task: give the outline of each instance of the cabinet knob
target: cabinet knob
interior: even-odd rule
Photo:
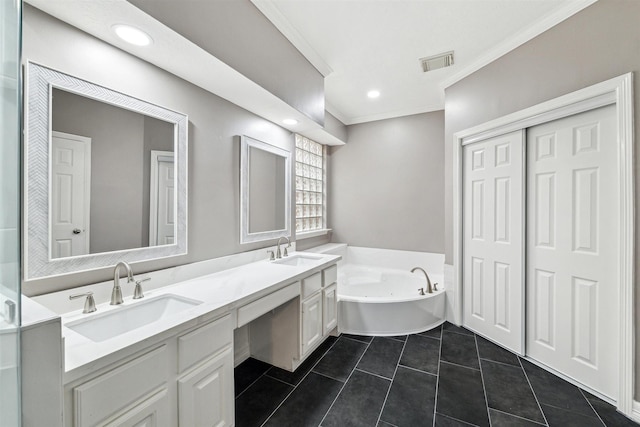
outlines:
[[[83,231],[77,228],[76,228],[72,230],[73,234],[77,234],[76,235],[81,233]]]

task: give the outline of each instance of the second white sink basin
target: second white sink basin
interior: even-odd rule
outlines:
[[[296,254],[291,256],[282,258],[274,261],[273,262],[278,264],[294,266],[302,266],[315,264],[323,258],[307,255],[300,254]]]
[[[166,294],[144,301],[135,302],[130,305],[120,307],[102,314],[94,315],[90,317],[69,322],[65,326],[95,342],[100,342],[152,323],[164,317],[173,315],[202,303],[203,302],[171,294]]]

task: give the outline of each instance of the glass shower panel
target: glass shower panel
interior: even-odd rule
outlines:
[[[20,150],[20,88],[21,0],[0,0],[0,397],[0,427],[12,427],[20,425],[20,328],[20,186],[21,161]]]

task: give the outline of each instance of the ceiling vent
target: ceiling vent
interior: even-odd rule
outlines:
[[[442,68],[448,67],[454,64],[454,51],[450,51],[448,52],[428,57],[423,58],[419,59],[423,72],[426,72]]]

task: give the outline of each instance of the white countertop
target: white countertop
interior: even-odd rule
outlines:
[[[98,310],[94,313],[84,314],[80,310],[62,315],[65,356],[65,383],[104,363],[110,363],[121,356],[125,349],[134,351],[148,346],[167,338],[179,329],[187,329],[223,315],[251,301],[256,300],[274,291],[323,269],[341,259],[339,255],[313,254],[319,260],[308,265],[296,266],[279,264],[268,261],[259,261],[144,292],[145,296],[142,300],[133,300],[129,296],[120,306],[111,306],[108,302],[97,305]],[[145,301],[164,294],[172,294],[202,302],[203,303],[175,314],[101,342],[95,342],[64,326],[70,322],[136,304],[140,301]]]

